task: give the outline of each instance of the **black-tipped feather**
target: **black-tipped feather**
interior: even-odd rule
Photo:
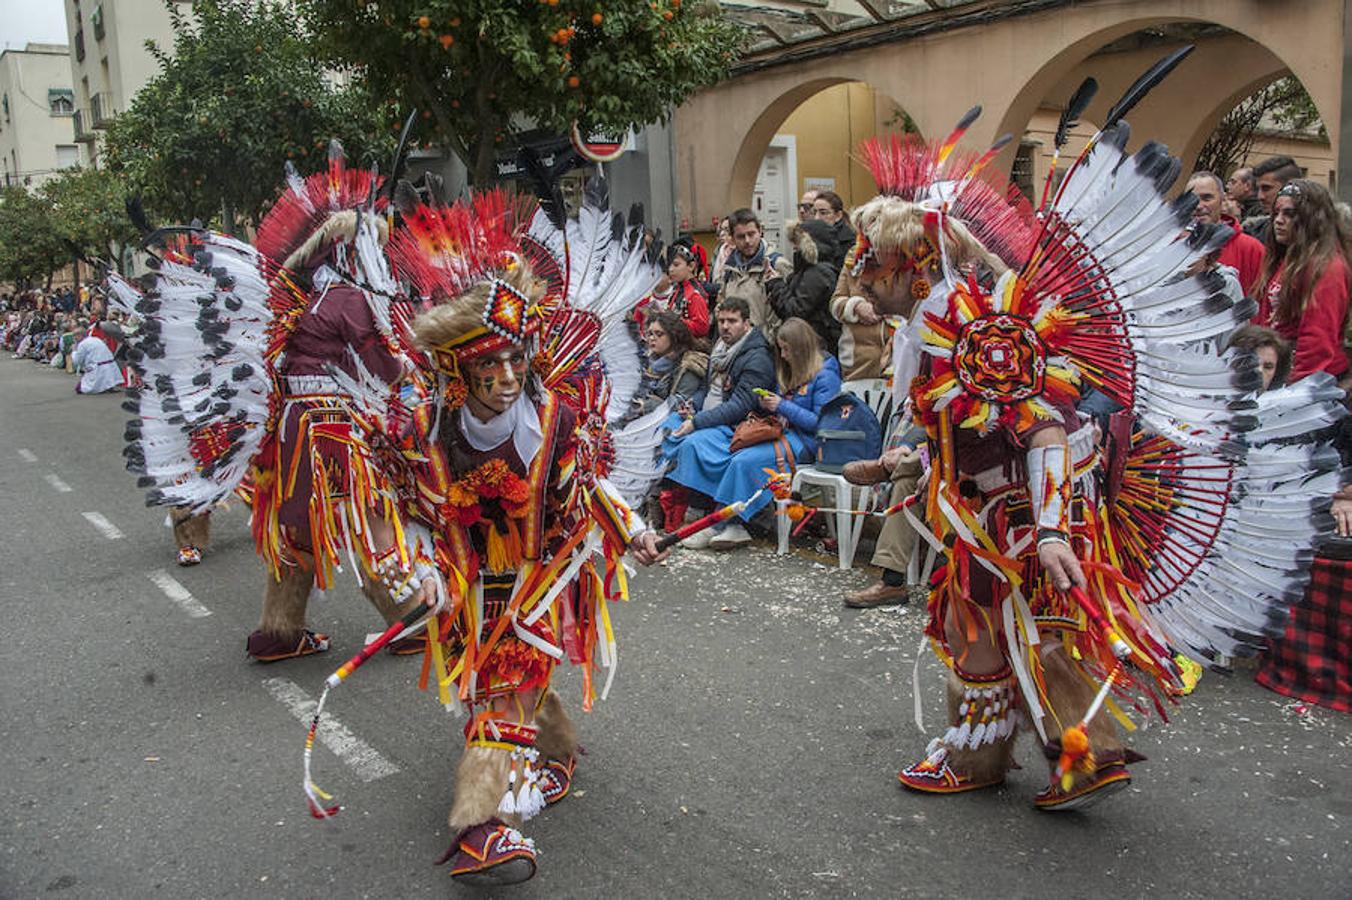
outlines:
[[[416,106],[408,116],[401,131],[394,155],[391,163],[387,185],[392,185],[398,181],[403,165],[406,160],[405,152],[410,134],[418,112]]]
[[[1187,45],[1174,51],[1156,63],[1134,82],[1110,110],[1104,121],[1103,130],[1106,130],[1118,122],[1129,112],[1185,58],[1195,49],[1195,45]]]
[[[558,176],[562,173],[558,167],[551,168],[545,165],[533,148],[523,145],[520,149],[519,156],[522,166],[532,184],[533,190],[539,201],[539,205],[555,228],[562,230],[566,227],[567,211]]]
[[[1096,94],[1098,87],[1097,80],[1090,76],[1084,80],[1072,95],[1060,117],[1055,134],[1054,143],[1058,150],[1065,146],[1068,140],[1069,131],[1077,125],[1080,118]]]

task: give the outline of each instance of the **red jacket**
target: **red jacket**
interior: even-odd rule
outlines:
[[[667,309],[675,311],[683,320],[695,338],[706,338],[710,331],[710,318],[707,301],[704,294],[692,280],[688,279],[678,285],[674,285],[671,293],[665,297],[650,295],[639,302],[633,312],[642,333],[645,306],[653,305],[654,309]]]
[[[1292,369],[1287,382],[1294,382],[1316,371],[1325,371],[1339,377],[1349,369],[1349,362],[1343,348],[1343,339],[1349,304],[1349,268],[1341,255],[1335,255],[1324,268],[1298,322],[1291,324],[1278,324],[1273,316],[1280,293],[1285,264],[1269,280],[1261,293],[1259,313],[1252,322],[1273,328],[1292,344],[1293,354]]]
[[[1222,215],[1222,223],[1231,227],[1235,233],[1219,253],[1219,263],[1233,268],[1237,270],[1240,283],[1246,297],[1253,297],[1257,288],[1265,251],[1262,242],[1244,233],[1238,221],[1230,216]]]

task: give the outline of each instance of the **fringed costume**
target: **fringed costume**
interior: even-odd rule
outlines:
[[[311,589],[332,587],[335,571],[346,563],[387,623],[399,619],[399,607],[377,554],[379,533],[392,527],[396,510],[384,476],[369,456],[358,452],[347,398],[335,377],[367,373],[395,380],[406,366],[408,303],[400,298],[383,249],[388,233],[375,173],[347,167],[340,145],[331,146],[327,170],[304,180],[288,169],[288,188],[260,223],[255,246],[201,229],[166,229],[147,240],[162,249],[152,272],[138,286],[111,275],[112,295],[146,322],[129,358],[146,385],[125,405],[137,416],[128,426],[128,466],[150,490],[149,503],[173,505],[175,521],[202,514],[237,490],[252,504],[252,534],[268,569],[260,627],[247,640],[248,655],[265,663],[327,650],[328,638],[304,627]]]
[[[423,535],[407,544],[408,559],[435,567],[445,582],[445,600],[431,619],[422,682],[448,707],[469,711],[448,821],[454,838],[443,860],[458,881],[489,886],[523,881],[535,874],[534,842],[520,833],[520,825],[568,793],[576,761],[576,733],[550,678],[563,659],[582,667],[584,710],[609,690],[618,652],[607,603],[629,597],[622,555],[645,526],[622,498],[623,486],[642,495],[660,474],[654,451],[666,407],[612,435],[608,424],[628,410],[639,381],[639,355],[624,317],[657,281],[656,250],[643,251],[641,224],[611,217],[603,181],[591,183],[578,220],[562,221],[560,202],[538,210],[495,191],[451,206],[402,182],[395,198],[404,223],[391,242],[391,258],[431,307],[412,321],[418,347],[412,372],[398,385],[369,370],[347,384],[371,454],[390,448],[382,463],[397,485],[407,531]]]
[[[954,150],[978,108],[940,145],[898,138],[870,141],[861,152],[883,194],[856,210],[855,272],[884,312],[901,317],[893,353],[898,391],[929,436],[929,480],[904,512],[931,549],[924,573],[931,587],[926,637],[949,668],[948,726],[898,778],[907,789],[952,794],[1002,783],[1019,730],[1034,730],[1049,760],[1050,781],[1034,800],[1041,810],[1074,809],[1126,785],[1135,755],[1119,737],[1136,716],[1164,715],[1181,690],[1176,655],[1203,661],[1255,651],[1264,635],[1274,635],[1307,574],[1309,548],[1338,480],[1336,455],[1309,436],[1341,415],[1331,384],[1308,384],[1254,398],[1260,380],[1251,354],[1216,350],[1226,334],[1252,316],[1252,302],[1233,300],[1215,274],[1185,275],[1194,262],[1225,243],[1225,227],[1185,233],[1196,198],[1165,199],[1180,164],[1155,142],[1128,157],[1125,112],[1186,53],[1166,59],[1132,88],[1036,213],[1022,198],[979,175],[1008,139],[979,156]],[[1120,411],[1100,422],[1076,410],[1094,393]],[[1093,94],[1092,79],[1070,103],[1056,145]]]

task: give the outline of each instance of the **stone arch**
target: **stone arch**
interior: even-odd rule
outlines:
[[[866,79],[841,76],[833,76],[813,79],[792,86],[765,107],[748,128],[735,155],[723,207],[729,209],[745,204],[747,198],[751,196],[762,159],[773,137],[794,111],[814,96],[829,88],[844,84],[859,83],[871,84]],[[890,99],[901,109],[901,104],[885,89],[872,85],[877,91]]]
[[[1104,25],[1101,16],[1061,16],[1062,28],[1055,31],[1053,43],[1040,33],[1044,47],[1038,51],[1046,61],[1022,81],[1015,80],[993,134],[1020,133],[1049,92],[1095,51],[1116,40],[1143,29],[1175,23],[1215,24],[1229,29],[1268,51],[1307,88],[1325,124],[1338,122],[1341,84],[1322,54],[1307,52],[1312,38],[1311,25],[1327,14],[1329,22],[1341,19],[1341,4],[1315,1],[1308,4],[1308,15],[1277,17],[1256,8],[1263,5],[1255,0],[1202,0],[1189,4],[1187,13],[1180,12],[1180,4],[1165,1],[1133,5],[1132,16]],[[1327,36],[1337,58],[1341,59],[1341,34]],[[1013,156],[1011,148],[997,162],[1007,171]],[[1208,118],[1224,101],[1219,98],[1208,107]],[[1194,156],[1200,145],[1189,136],[1188,146]],[[1270,27],[1256,27],[1266,19],[1273,20]],[[1224,113],[1224,109],[1211,120],[1212,127]],[[1258,80],[1272,76],[1265,72]],[[1081,7],[1088,14],[1091,7]],[[1326,33],[1340,29],[1323,29]]]

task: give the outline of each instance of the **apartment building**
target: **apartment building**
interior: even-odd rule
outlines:
[[[64,0],[68,31],[71,37],[68,66],[74,91],[75,113],[75,139],[84,149],[81,155],[83,163],[97,165],[100,133],[157,71],[157,63],[145,45],[148,39],[167,51],[172,51],[174,31],[171,20],[162,0]]]
[[[21,50],[0,51],[0,185],[36,185],[56,171],[77,164],[79,157],[72,124],[74,103],[66,45],[29,43]]]

